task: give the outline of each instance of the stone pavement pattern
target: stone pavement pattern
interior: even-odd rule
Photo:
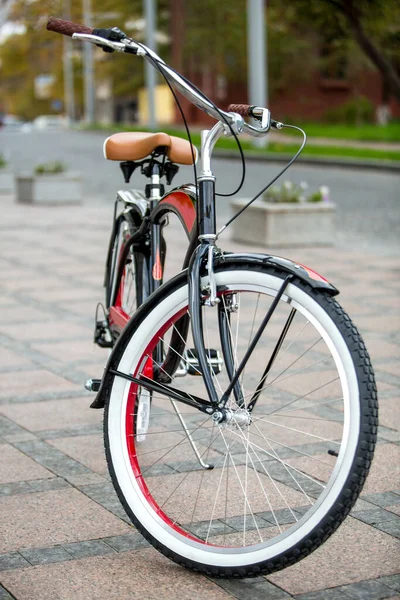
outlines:
[[[240,581],[213,580],[187,571],[168,561],[144,541],[131,525],[114,492],[108,476],[102,444],[102,411],[89,410],[91,395],[83,390],[83,382],[89,377],[100,376],[107,352],[92,344],[95,305],[102,300],[103,268],[113,207],[24,207],[14,204],[11,197],[2,197],[0,314],[0,449],[2,456],[0,471],[0,599],[36,600],[73,599],[187,599],[191,598],[252,600],[263,599],[331,600],[400,598],[400,422],[399,399],[400,377],[400,291],[399,262],[396,256],[364,254],[353,248],[283,250],[278,253],[300,261],[327,276],[341,291],[340,300],[360,328],[374,363],[380,399],[379,441],[372,469],[361,497],[351,515],[332,538],[315,553],[297,565],[270,576]],[[179,268],[180,246],[173,226],[169,252],[172,270]],[[230,249],[245,249],[228,241],[223,246]]]

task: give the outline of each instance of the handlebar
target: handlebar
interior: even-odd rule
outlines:
[[[118,28],[100,29],[92,28],[61,19],[50,17],[47,24],[48,30],[102,46],[107,52],[117,51],[141,55],[163,74],[166,80],[193,104],[218,121],[225,123],[225,134],[228,135],[233,131],[236,135],[245,132],[254,137],[262,137],[269,131],[271,124],[275,127],[277,122],[272,121],[269,110],[261,107],[246,105],[230,105],[227,112],[217,108],[207,97],[182,76],[169,66],[154,52],[143,44],[134,41]],[[261,127],[254,127],[243,120],[247,115],[261,121]]]
[[[229,112],[234,112],[244,117],[249,116],[254,116],[252,113],[252,109],[257,107],[252,105],[242,104],[231,104],[227,107]]]
[[[74,33],[83,34],[93,34],[94,28],[89,27],[53,17],[50,17],[47,23],[47,30],[62,34],[68,36],[72,37]]]

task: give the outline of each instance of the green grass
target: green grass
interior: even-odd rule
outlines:
[[[354,125],[338,124],[308,123],[302,123],[301,126],[306,132],[309,137],[323,137],[358,141],[391,142],[396,142],[400,143],[400,121],[390,123],[386,126],[382,126],[370,124],[365,124],[358,126]]]
[[[339,157],[361,159],[400,161],[400,151],[394,150],[380,150],[365,148],[357,148],[345,146],[313,146],[308,144],[302,152],[302,156],[333,157]],[[252,143],[246,140],[241,140],[243,149],[250,154],[261,156],[267,154],[282,154],[293,155],[299,148],[301,141],[301,136],[299,136],[299,144],[272,142],[269,143],[267,148],[260,149],[255,148]],[[112,127],[108,127],[100,125],[94,125],[85,129],[103,131],[107,133],[121,131],[142,131],[146,128],[133,126],[127,127],[116,126]],[[235,140],[231,138],[223,138],[218,141],[217,148],[232,150],[238,149]],[[186,133],[179,129],[162,128],[162,130],[170,135],[175,135],[179,137],[186,137]],[[193,143],[200,148],[200,134],[196,132],[191,133]]]
[[[400,161],[400,151],[381,150],[358,148],[335,146],[311,146],[306,146],[301,155],[304,156],[314,156],[327,157],[364,159],[379,160],[387,160]],[[285,144],[271,143],[268,148],[267,152],[271,151],[277,153],[288,153],[293,154],[297,151],[298,146],[294,144]]]

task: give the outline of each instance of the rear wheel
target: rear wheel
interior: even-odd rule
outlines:
[[[145,267],[143,254],[136,251],[135,243],[132,243],[132,236],[138,231],[138,227],[132,217],[122,217],[118,220],[116,232],[110,257],[110,262],[108,280],[106,288],[106,298],[107,308],[114,306],[122,310],[126,315],[131,316],[142,302],[144,294],[143,285],[149,285],[143,278],[143,271]]]
[[[135,403],[141,388],[117,375],[111,384],[105,415],[106,453],[112,479],[123,505],[136,526],[155,547],[176,562],[211,575],[230,576],[252,576],[280,569],[306,556],[328,538],[347,515],[361,490],[370,465],[376,436],[377,416],[376,391],[372,369],[366,349],[355,327],[335,299],[294,279],[288,286],[229,399],[225,420],[217,422],[210,416],[171,399],[166,385],[164,394],[153,394],[151,415],[146,435],[138,439],[135,427]],[[206,345],[224,358],[222,370],[213,370],[216,386],[222,396],[231,381],[230,363],[237,367],[282,284],[284,274],[249,264],[226,266],[216,272],[220,308],[202,307]],[[151,310],[143,308],[132,321],[129,329],[116,353],[113,369],[140,377],[160,339],[167,348],[180,318],[188,313],[188,289],[184,275],[156,293]],[[202,376],[174,378],[170,385],[194,397],[207,398]],[[256,405],[251,413],[247,407],[256,398]],[[186,345],[193,347],[190,333]]]

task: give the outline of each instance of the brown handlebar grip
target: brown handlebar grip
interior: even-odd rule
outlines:
[[[252,105],[242,104],[230,104],[228,107],[228,112],[234,112],[239,114],[244,117],[251,116],[251,112],[250,112],[253,107]]]
[[[52,17],[50,17],[47,23],[47,30],[53,31],[58,33],[72,37],[73,33],[89,34],[93,34],[93,28],[78,24],[68,21]]]

